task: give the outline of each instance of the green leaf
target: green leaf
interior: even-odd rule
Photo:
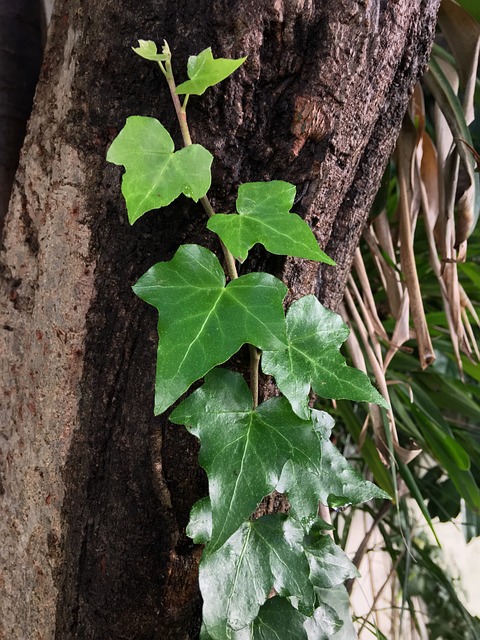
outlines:
[[[261,608],[258,616],[253,623],[251,632],[246,638],[254,640],[279,640],[285,638],[292,640],[307,640],[308,636],[304,627],[305,617],[284,598],[278,597],[274,597],[269,599]],[[234,640],[243,640],[241,636]],[[321,636],[315,636],[319,640]]]
[[[253,522],[247,522],[215,553],[204,554],[200,566],[199,582],[204,602],[203,611],[203,622],[210,636],[216,640],[232,637],[231,630],[241,630],[252,622],[256,617],[260,607],[267,599],[272,587],[281,596],[297,596],[304,612],[313,613],[314,595],[312,585],[308,578],[308,564],[302,548],[303,530],[300,525],[283,514],[276,514],[263,517]]]
[[[323,307],[314,296],[309,295],[302,298],[291,305],[286,318],[288,346],[286,350],[265,351],[262,356],[262,368],[265,374],[274,376],[278,387],[289,400],[294,410],[300,417],[307,418],[309,414],[308,406],[310,387],[320,396],[325,398],[346,399],[376,403],[388,409],[388,403],[372,385],[368,377],[362,372],[354,368],[348,367],[339,350],[340,346],[348,338],[349,331],[340,316]]]
[[[269,599],[260,609],[258,617],[252,624],[248,634],[242,635],[242,632],[235,634],[234,640],[283,640],[287,638],[291,640],[329,640],[341,624],[333,608],[323,604],[316,609],[313,616],[306,618],[284,598],[276,597]]]
[[[159,54],[157,51],[157,46],[155,42],[143,40],[139,39],[139,48],[132,47],[133,51],[143,58],[151,61],[155,61],[159,62],[164,61],[168,58],[165,54]]]
[[[320,473],[320,447],[311,421],[304,421],[294,414],[285,398],[272,398],[253,410],[251,393],[241,375],[224,369],[216,369],[205,377],[205,384],[180,404],[169,417],[172,422],[186,425],[201,441],[200,463],[207,472],[213,516],[213,531],[209,551],[217,550],[256,508],[263,497],[275,489],[286,461],[292,458],[296,466],[304,468],[306,473]],[[313,494],[309,502],[312,507],[312,518],[317,514],[318,498]]]
[[[213,157],[203,146],[194,144],[174,152],[174,143],[168,132],[158,120],[148,117],[132,116],[127,119],[124,127],[112,143],[107,154],[107,161],[124,166],[126,170],[122,180],[122,192],[126,201],[129,220],[131,224],[148,211],[166,206],[176,199],[182,193],[196,202],[205,195],[210,187],[211,179],[210,169]]]
[[[336,507],[360,503],[374,498],[389,499],[389,495],[370,482],[365,480],[359,472],[353,468],[330,441],[330,433],[333,426],[333,418],[324,412],[312,410],[313,424],[321,451],[316,466],[301,464],[292,459],[285,464],[281,478],[276,488],[280,492],[284,492],[288,494],[290,505],[290,513],[308,528],[318,507],[318,499],[323,504],[332,507]]]
[[[196,56],[190,56],[188,60],[187,71],[189,80],[177,86],[176,90],[177,94],[185,94],[202,95],[206,89],[222,81],[230,75],[245,62],[246,57],[238,59],[224,59],[222,58],[214,59],[212,53],[211,48],[207,48]]]
[[[357,640],[357,634],[354,628],[351,617],[349,603],[349,597],[344,585],[340,585],[334,588],[324,589],[316,588],[315,590],[319,601],[326,605],[330,606],[335,612],[339,620],[343,623],[339,630],[329,637],[332,640]]]
[[[218,234],[226,246],[237,259],[243,262],[246,258],[249,250],[257,243],[263,244],[268,251],[275,254],[294,256],[326,263],[332,265],[336,264],[319,247],[317,241],[308,224],[296,214],[289,212],[294,202],[295,186],[283,181],[244,183],[239,188],[236,206],[238,214],[217,214],[209,219],[207,226],[210,230]]]
[[[142,299],[157,308],[159,312],[158,330],[159,336],[156,383],[155,415],[162,413],[186,391],[193,382],[202,377],[212,368],[226,361],[245,343],[250,343],[261,349],[281,348],[285,342],[285,323],[282,301],[287,290],[285,285],[273,276],[265,273],[250,273],[232,281],[226,287],[224,273],[218,260],[212,252],[198,245],[182,245],[171,261],[158,263],[142,276],[134,287],[135,293]]]
[[[205,497],[196,502],[190,511],[190,519],[185,533],[193,540],[195,544],[205,544],[210,540],[212,531],[212,511],[209,497]]]
[[[458,0],[459,4],[463,6],[465,10],[469,12],[479,23],[480,21],[480,7],[477,0]]]
[[[322,588],[331,588],[342,584],[345,580],[357,577],[360,575],[356,568],[342,550],[333,540],[329,535],[311,535],[307,537],[306,543],[304,546],[310,566],[310,579],[314,586]]]

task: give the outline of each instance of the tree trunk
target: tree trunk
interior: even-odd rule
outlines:
[[[184,534],[191,505],[207,492],[205,478],[197,463],[197,442],[182,428],[170,424],[165,416],[152,417],[157,314],[133,296],[130,285],[157,260],[168,260],[184,241],[214,244],[199,207],[183,199],[128,226],[120,191],[120,171],[105,162],[106,150],[129,114],[157,116],[181,144],[165,82],[155,66],[130,52],[138,38],[169,41],[178,80],[184,80],[187,56],[211,45],[216,57],[249,56],[246,64],[230,79],[188,104],[192,135],[214,153],[212,200],[217,212],[231,209],[239,184],[251,180],[285,179],[297,185],[297,210],[312,224],[322,246],[337,260],[339,267],[318,270],[314,264],[295,260],[267,263],[290,285],[293,298],[316,290],[332,309],[338,304],[357,242],[401,123],[412,88],[425,67],[433,35],[438,0],[315,1],[199,0],[154,0],[140,5],[134,0],[57,0],[42,73],[5,228],[0,284],[6,301],[0,324],[1,379],[0,433],[1,475],[0,494],[0,639],[125,639],[192,640],[198,637],[200,608],[196,571],[200,552]],[[265,262],[260,250],[243,269]]]

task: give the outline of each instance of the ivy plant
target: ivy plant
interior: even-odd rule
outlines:
[[[235,213],[215,213],[207,196],[211,181],[212,154],[201,145],[192,144],[186,114],[189,95],[200,95],[238,69],[246,60],[214,59],[210,48],[188,59],[187,80],[177,87],[173,76],[171,52],[166,42],[159,53],[155,42],[140,40],[135,53],[158,64],[169,86],[185,146],[176,151],[170,134],[156,118],[131,116],[108,150],[107,161],[124,166],[122,189],[131,225],[148,211],[161,209],[182,195],[202,204],[208,218],[207,227],[219,236],[225,270],[216,254],[199,245],[181,245],[171,260],[153,265],[132,288],[137,295],[158,310],[158,352],[155,391],[155,415],[166,412],[195,382],[203,378],[203,384],[176,406],[169,418],[175,424],[185,425],[200,441],[200,462],[208,476],[209,495],[193,506],[187,532],[194,542],[204,545],[199,577],[203,603],[202,640],[271,640],[281,638],[304,640],[355,636],[349,617],[344,581],[357,575],[356,569],[329,535],[330,525],[319,518],[319,504],[334,507],[390,497],[365,479],[348,463],[330,441],[333,419],[326,413],[310,408],[311,392],[326,398],[373,402],[386,407],[386,402],[362,372],[347,366],[339,350],[349,333],[339,316],[326,309],[311,295],[294,302],[285,316],[283,303],[288,287],[272,275],[260,272],[238,276],[237,265],[247,259],[249,250],[259,242],[271,253],[335,264],[319,247],[311,228],[292,210],[296,187],[283,181],[245,183],[239,189]],[[288,514],[256,515],[261,499],[275,491],[285,494],[289,507]],[[246,343],[250,350],[250,387],[240,373],[221,367]],[[264,373],[274,377],[282,395],[258,404],[259,360]]]

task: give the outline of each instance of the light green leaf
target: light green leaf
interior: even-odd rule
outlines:
[[[265,374],[274,376],[278,387],[289,400],[295,412],[301,417],[307,419],[309,415],[308,406],[310,387],[320,396],[325,398],[344,399],[376,403],[388,409],[388,404],[364,373],[347,365],[339,349],[348,336],[349,331],[340,316],[323,307],[315,297],[310,295],[302,298],[291,305],[287,315],[287,332],[288,346],[286,350],[264,351],[262,358],[262,368]]]
[[[155,61],[159,62],[164,61],[168,58],[165,54],[159,54],[157,51],[157,46],[154,41],[138,40],[139,44],[139,48],[132,47],[133,51],[143,58],[151,61]]]
[[[242,65],[246,58],[234,59],[213,58],[211,48],[207,48],[196,56],[190,56],[188,60],[187,71],[189,80],[177,86],[177,94],[185,94],[202,95],[206,89],[220,82],[226,78]]]
[[[235,257],[242,262],[246,259],[249,250],[257,243],[263,244],[268,251],[275,254],[294,256],[334,265],[335,263],[319,248],[318,243],[308,224],[296,214],[289,212],[294,202],[295,186],[281,180],[271,182],[259,182],[242,184],[239,188],[236,206],[238,214],[217,214],[209,219],[207,227],[219,235],[223,242]]]
[[[291,515],[302,522],[307,529],[313,523],[318,506],[318,501],[331,507],[337,507],[364,502],[373,498],[390,499],[389,495],[370,482],[365,480],[361,474],[353,468],[330,441],[330,434],[334,423],[332,418],[324,412],[312,410],[311,415],[315,431],[321,451],[315,467],[310,464],[300,464],[295,460],[291,459],[286,463],[280,480],[276,488],[280,492],[288,493]]]
[[[283,514],[267,515],[253,522],[245,522],[226,543],[222,548],[214,553],[204,554],[200,566],[199,582],[204,602],[203,619],[207,631],[214,639],[222,640],[231,636],[231,630],[241,630],[252,622],[257,616],[260,607],[267,599],[273,587],[280,596],[296,596],[307,614],[313,614],[314,595],[313,587],[308,578],[308,563],[302,549],[303,530],[300,525]]]
[[[155,415],[162,413],[186,391],[192,383],[205,375],[210,369],[226,361],[245,343],[250,343],[261,349],[281,348],[285,342],[285,323],[282,301],[287,289],[285,285],[273,276],[265,273],[250,273],[232,281],[226,287],[224,273],[216,256],[206,248],[196,245],[182,245],[171,261],[158,263],[142,276],[134,287],[135,293],[142,299],[157,308],[159,312],[158,331],[159,337],[156,382]]]
[[[126,170],[122,180],[122,192],[125,198],[131,225],[146,212],[166,206],[176,199],[182,193],[196,202],[206,194],[211,184],[210,169],[213,157],[203,146],[194,144],[174,152],[174,143],[168,132],[158,120],[148,117],[132,116],[127,119],[124,127],[112,143],[107,154],[107,161],[124,166]]]
[[[200,463],[207,473],[213,516],[212,540],[209,546],[209,552],[217,550],[256,508],[263,497],[275,489],[286,461],[290,458],[307,473],[320,473],[320,446],[311,421],[303,421],[294,414],[285,398],[272,398],[253,410],[251,393],[241,375],[224,369],[216,369],[205,377],[205,384],[180,404],[169,417],[172,422],[186,425],[201,441]],[[319,498],[314,494],[310,500],[315,518]]]

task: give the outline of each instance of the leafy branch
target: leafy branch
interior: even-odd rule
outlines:
[[[246,60],[215,59],[209,48],[188,60],[188,80],[177,86],[172,69],[172,55],[166,42],[160,54],[154,42],[140,40],[135,53],[157,63],[168,84],[185,146],[176,152],[170,135],[157,119],[132,115],[110,147],[107,160],[126,167],[121,186],[131,224],[149,211],[163,208],[182,195],[202,204],[208,218],[207,227],[218,235],[226,266],[226,274],[214,253],[198,245],[182,245],[171,260],[153,265],[134,286],[134,293],[159,311],[155,414],[163,413],[202,377],[205,383],[175,408],[170,421],[184,425],[201,441],[200,460],[209,480],[209,496],[194,505],[187,531],[196,543],[205,545],[200,568],[200,586],[204,602],[202,639],[269,639],[285,637],[311,640],[330,637],[343,626],[345,638],[352,637],[342,582],[357,575],[355,568],[325,532],[330,526],[318,517],[319,503],[334,507],[389,496],[359,475],[329,441],[334,421],[328,414],[309,408],[310,390],[328,398],[344,398],[388,405],[364,374],[347,366],[338,350],[349,334],[340,317],[326,310],[312,295],[293,303],[285,318],[283,303],[288,288],[274,276],[261,272],[237,276],[236,259],[243,262],[254,245],[260,243],[272,253],[335,264],[319,247],[311,228],[292,211],[296,187],[282,181],[242,184],[239,190],[235,213],[215,214],[208,197],[212,156],[208,150],[192,142],[187,119],[189,95],[200,95],[238,69]],[[276,489],[289,497],[290,513],[253,518],[261,499]],[[245,344],[249,344],[251,365],[250,390],[241,375],[217,366],[228,361]],[[273,397],[258,406],[258,380],[261,351],[263,372],[273,375],[284,397]]]

